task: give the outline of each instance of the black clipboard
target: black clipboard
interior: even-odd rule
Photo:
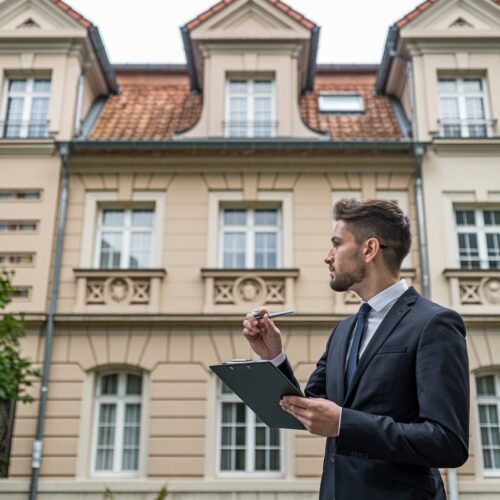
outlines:
[[[284,395],[304,396],[301,391],[291,383],[285,375],[269,361],[245,361],[243,362],[230,362],[219,365],[210,366],[211,370],[267,425],[272,428],[305,429],[302,423],[293,416],[280,408],[279,401]]]

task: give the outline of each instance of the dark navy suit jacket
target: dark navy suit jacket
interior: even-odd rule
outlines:
[[[420,296],[414,288],[409,288],[396,302],[382,322],[361,357],[348,394],[344,393],[344,371],[349,341],[356,319],[356,314],[339,323],[330,336],[326,348],[307,384],[305,391],[307,397],[327,398],[342,407],[341,425],[338,438],[327,438],[319,500],[443,500],[445,495],[438,468],[459,467],[468,457],[469,379],[464,323],[456,312],[442,307]],[[290,365],[287,360],[279,368],[298,386]]]

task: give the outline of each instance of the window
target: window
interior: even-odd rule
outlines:
[[[438,84],[440,99],[440,135],[446,137],[486,137],[492,134],[491,125],[491,120],[487,120],[487,110],[484,80],[480,78],[440,78]]]
[[[31,287],[13,287],[12,292],[12,298],[15,300],[29,300],[31,295]]]
[[[32,78],[30,79],[9,79],[8,84],[7,97],[3,136],[9,138],[17,138],[21,137],[36,138],[48,137],[48,119],[49,101],[51,86],[51,81],[48,79],[40,79]]]
[[[28,190],[30,191],[8,190],[0,190],[0,201],[23,200],[39,200],[41,195],[41,191],[36,191]]]
[[[35,232],[37,229],[37,221],[0,221],[0,232]]]
[[[326,113],[343,114],[358,114],[364,112],[364,104],[362,96],[359,94],[345,93],[327,93],[319,95],[318,104],[320,112]]]
[[[221,255],[220,260],[223,268],[246,268],[273,269],[280,266],[280,225],[280,211],[275,208],[246,209],[242,208],[223,208],[221,214]]]
[[[96,263],[99,268],[106,269],[118,269],[147,268],[151,266],[154,214],[154,210],[145,208],[125,209],[110,208],[101,210],[99,214]]]
[[[0,265],[4,264],[17,265],[28,265],[33,264],[34,260],[34,253],[2,253],[0,256]]]
[[[466,269],[500,269],[500,210],[486,209],[455,209],[455,219],[457,228],[458,246],[460,267]]]
[[[493,472],[500,473],[500,375],[485,375],[476,377],[477,398],[482,449],[484,472]]]
[[[274,108],[274,82],[271,80],[229,80],[227,86],[227,106],[225,130],[225,135],[228,137],[240,138],[249,137],[271,137],[275,135]]]
[[[251,473],[266,476],[281,476],[283,459],[281,445],[282,437],[279,429],[272,429],[266,426],[225,384],[219,382],[218,391],[219,434],[218,439],[219,449],[218,458],[219,472],[223,474]]]
[[[137,475],[139,470],[141,417],[142,409],[143,377],[138,374],[121,372],[101,374],[97,378],[95,397],[95,407],[92,470],[95,475]]]

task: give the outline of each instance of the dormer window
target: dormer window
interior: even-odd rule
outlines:
[[[363,98],[360,94],[354,93],[323,93],[319,95],[318,102],[319,109],[321,113],[342,114],[362,114],[364,111],[364,103]]]
[[[48,122],[49,100],[51,87],[51,83],[50,79],[34,78],[26,79],[9,79],[7,86],[7,95],[6,106],[4,114],[3,131],[3,137],[10,138],[43,138],[48,136]]]
[[[256,79],[252,80],[236,79],[230,79],[227,83],[227,91],[225,133],[226,137],[235,138],[242,138],[253,137],[257,138],[274,137],[276,128],[275,115],[274,81],[270,79]]]

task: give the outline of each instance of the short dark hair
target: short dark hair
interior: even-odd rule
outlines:
[[[392,271],[399,271],[402,262],[409,252],[411,245],[411,236],[409,220],[397,204],[388,200],[370,200],[360,201],[353,198],[343,198],[334,205],[333,213],[334,219],[344,221],[348,230],[353,234],[357,244],[361,244],[369,238],[374,237],[378,239],[383,250],[383,255],[387,264]]]

